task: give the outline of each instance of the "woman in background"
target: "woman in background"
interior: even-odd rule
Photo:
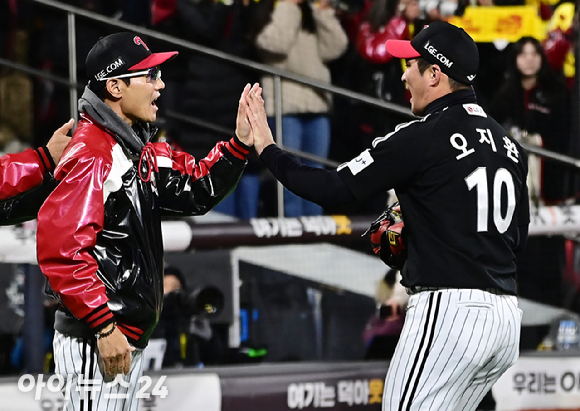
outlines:
[[[532,37],[523,37],[512,45],[511,53],[505,73],[503,85],[493,99],[489,109],[490,114],[518,140],[525,143],[542,147],[548,150],[566,154],[570,144],[570,132],[569,95],[561,75],[556,74],[551,70],[540,42]],[[545,161],[530,154],[529,162],[528,186],[531,200],[537,203],[554,204],[562,201],[571,195],[569,188],[569,174],[566,168],[552,161]]]
[[[339,57],[346,50],[348,39],[328,0],[321,0],[315,4],[305,0],[262,0],[253,17],[252,30],[254,42],[264,62],[275,67],[287,70],[317,80],[330,83],[331,79],[327,63]],[[330,121],[328,116],[331,109],[331,95],[305,85],[282,79],[281,83],[282,95],[282,115],[283,145],[295,149],[327,159],[330,145]],[[306,201],[285,190],[284,197],[285,216],[292,217],[307,215],[321,215],[322,209],[317,205]],[[275,131],[274,116],[274,78],[266,74],[261,81],[266,108],[271,126]],[[317,163],[308,162],[308,165],[320,167]]]

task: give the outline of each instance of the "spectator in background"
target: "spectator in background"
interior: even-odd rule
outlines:
[[[357,50],[369,66],[371,73],[367,94],[384,100],[402,104],[408,103],[405,93],[405,87],[400,81],[403,71],[400,59],[396,59],[388,53],[385,47],[386,41],[391,39],[398,40],[411,40],[416,30],[415,21],[419,18],[420,12],[418,0],[375,0],[365,20],[360,26],[357,37]],[[398,83],[395,87],[394,83]]]
[[[551,70],[540,42],[533,37],[524,37],[513,44],[504,77],[504,83],[493,99],[489,113],[517,139],[525,143],[542,147],[548,150],[566,154],[570,145],[570,122],[569,101],[570,97],[562,78]],[[531,154],[529,158],[530,165],[528,177],[528,185],[531,202],[552,204],[558,203],[571,196],[569,185],[569,174],[567,169],[555,162],[542,160]]]
[[[573,2],[563,2],[557,6],[548,25],[547,37],[542,43],[548,61],[553,70],[557,72],[563,72],[568,89],[573,91],[575,76],[575,66],[574,39],[577,35],[578,27],[578,16]]]
[[[474,88],[477,95],[478,103],[486,112],[490,112],[490,106],[494,93],[500,88],[502,81],[502,77],[507,61],[507,54],[506,46],[508,42],[503,40],[494,42],[478,42],[477,45],[480,56],[480,64],[477,76],[474,81]],[[466,6],[477,7],[511,6],[524,5],[526,0],[459,0],[458,7],[454,13],[460,16],[464,14]]]
[[[263,60],[267,64],[324,82],[330,82],[330,72],[326,64],[339,57],[346,50],[348,39],[328,0],[320,0],[316,5],[306,0],[283,0],[274,4],[274,0],[261,0],[253,18],[251,32]],[[331,95],[304,85],[282,79],[282,113],[283,145],[295,149],[324,158],[328,156],[330,144],[330,125]],[[305,215],[321,215],[322,207],[299,198],[285,189],[284,213],[288,218]],[[272,76],[266,75],[262,80],[267,111],[271,126],[275,131],[274,114],[274,82]],[[317,163],[307,162],[311,166],[320,167]]]
[[[234,130],[240,90],[247,84],[256,82],[258,77],[257,73],[245,67],[201,53],[185,52],[187,59],[187,65],[176,65],[169,62],[171,77],[167,82],[165,102],[168,108],[180,113],[190,115],[195,112],[194,117],[227,130]],[[254,49],[248,36],[248,21],[255,2],[248,0],[199,0],[177,0],[172,29],[174,34],[186,40],[245,59],[255,59]],[[258,216],[260,190],[260,173],[263,169],[261,162],[252,155],[248,165],[236,189],[213,210],[244,219],[254,218]],[[219,141],[227,135],[219,131],[187,124],[173,122],[168,125],[168,140],[176,142],[181,149],[197,157],[206,153]],[[169,28],[166,23],[163,28]]]
[[[353,73],[360,83],[358,90],[363,93],[379,99],[402,105],[407,105],[408,101],[405,85],[400,80],[404,71],[403,62],[387,52],[385,46],[387,40],[411,40],[416,32],[415,24],[420,14],[419,2],[415,0],[374,0],[365,21],[360,26],[356,42],[357,51],[362,58],[362,63],[359,73]],[[400,118],[394,118],[384,111],[364,105],[358,117],[363,125],[359,128],[361,132],[357,139],[360,143],[357,153],[368,147],[374,138],[391,130],[400,122]]]
[[[566,153],[570,142],[568,100],[569,96],[561,77],[552,72],[539,41],[531,37],[523,37],[512,45],[502,87],[495,96],[490,107],[490,114],[517,139],[528,144],[540,146],[551,151]],[[565,239],[559,236],[531,236],[525,250],[517,256],[518,264],[518,292],[521,297],[556,306],[560,306],[562,302],[562,275],[565,265]],[[531,202],[537,205],[546,203],[553,204],[561,202],[569,196],[567,169],[555,162],[546,161],[530,153],[529,158],[528,188]],[[530,348],[535,348],[539,342],[527,337],[524,341],[530,343]]]
[[[400,336],[405,316],[405,309],[409,299],[404,287],[400,283],[401,277],[399,272],[391,268],[377,284],[375,296],[375,300],[377,304],[377,312],[368,322],[363,335],[363,338],[367,347],[365,359],[391,359]]]

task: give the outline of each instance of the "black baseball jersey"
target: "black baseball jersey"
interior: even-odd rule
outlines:
[[[526,154],[520,145],[493,119],[477,104],[472,90],[462,90],[447,95],[431,103],[426,109],[424,118],[398,125],[392,133],[374,140],[372,147],[338,168],[338,174],[358,200],[364,200],[380,192],[394,188],[401,205],[408,244],[408,258],[402,273],[404,287],[497,288],[516,295],[515,275],[516,269],[514,250],[518,243],[518,226],[527,226],[529,222],[529,206],[526,179],[528,166]]]

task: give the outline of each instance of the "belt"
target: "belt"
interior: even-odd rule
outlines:
[[[449,290],[458,290],[457,288],[447,287],[429,287],[416,286],[412,287],[405,288],[408,295],[413,295],[422,292],[436,291]],[[511,295],[503,290],[492,287],[487,288],[477,288],[477,289],[490,293],[498,295]]]

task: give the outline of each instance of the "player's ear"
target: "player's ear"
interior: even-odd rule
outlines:
[[[122,97],[122,84],[121,86],[122,81],[118,79],[108,79],[106,84],[106,88],[108,92],[112,97],[117,98],[117,99]],[[123,85],[125,85],[124,82]]]
[[[437,86],[441,80],[442,72],[439,66],[440,65],[434,64],[427,70],[429,78],[429,85],[432,86]]]

